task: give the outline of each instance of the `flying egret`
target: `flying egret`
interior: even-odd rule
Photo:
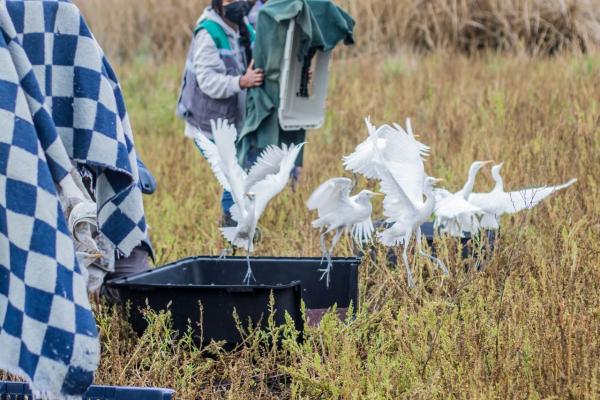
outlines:
[[[436,207],[434,212],[436,217],[435,224],[436,227],[440,226],[446,232],[452,236],[463,236],[463,232],[471,232],[475,230],[477,225],[477,215],[483,214],[482,210],[468,201],[469,197],[472,192],[477,175],[484,166],[494,162],[490,160],[486,161],[476,161],[471,164],[469,171],[467,180],[464,185],[459,191],[452,193],[444,189],[435,189],[436,201]]]
[[[377,166],[387,165],[390,172],[411,198],[422,198],[422,188],[425,175],[423,159],[429,154],[429,147],[416,140],[411,125],[410,119],[406,119],[407,131],[397,124],[392,127],[388,125],[383,125],[376,129],[367,117],[365,122],[369,131],[369,137],[363,142],[358,145],[353,153],[343,158],[345,168],[349,171],[361,174],[369,179],[380,179]]]
[[[321,278],[327,277],[326,282],[328,288],[329,286],[332,263],[331,257],[333,250],[343,233],[351,232],[353,239],[360,243],[370,241],[374,230],[371,218],[372,206],[370,201],[372,197],[380,195],[369,190],[363,190],[354,196],[350,195],[354,185],[353,181],[348,178],[339,177],[330,179],[320,185],[313,193],[307,202],[308,210],[317,210],[319,218],[312,222],[312,226],[321,230],[320,241],[323,258],[327,257],[327,268],[319,270],[324,273]],[[335,231],[329,250],[325,244],[325,235]]]
[[[433,212],[435,205],[435,196],[432,188],[442,180],[431,177],[426,177],[421,190],[426,198],[415,201],[409,198],[407,194],[394,177],[383,165],[380,169],[381,183],[381,190],[386,196],[383,203],[384,207],[384,215],[388,218],[385,222],[392,223],[391,227],[379,233],[378,237],[382,244],[389,247],[403,245],[403,252],[402,257],[406,269],[408,285],[412,289],[415,285],[407,255],[409,244],[413,234],[415,233],[418,251],[419,255],[426,257],[435,263],[442,270],[444,274],[448,274],[448,270],[441,260],[424,252],[421,246],[421,225],[428,221]]]
[[[211,141],[202,134],[198,134],[195,138],[197,144],[202,150],[212,168],[214,175],[224,189],[231,192],[235,203],[231,210],[232,218],[238,225],[234,227],[222,227],[221,231],[225,239],[235,246],[246,249],[247,272],[243,282],[249,285],[250,279],[254,280],[250,263],[250,255],[253,251],[253,241],[258,221],[263,213],[270,200],[283,190],[287,184],[296,159],[304,143],[297,145],[268,146],[260,155],[255,163],[247,174],[237,162],[235,143],[237,136],[236,128],[225,120],[210,121],[215,142]]]
[[[354,153],[344,158],[344,162],[347,169],[381,181],[381,190],[385,195],[383,212],[391,226],[377,235],[383,244],[390,247],[404,244],[403,258],[409,287],[416,287],[408,261],[407,252],[410,240],[415,232],[419,255],[426,257],[434,262],[446,275],[448,271],[442,261],[422,251],[421,244],[421,225],[429,219],[435,206],[435,197],[432,189],[440,180],[426,176],[424,166],[424,157],[428,155],[429,148],[415,139],[409,119],[407,122],[407,131],[395,123],[393,128],[386,124],[377,129],[367,117],[365,121],[369,134],[369,138],[357,146]]]
[[[484,229],[495,230],[499,229],[499,221],[501,216],[506,213],[512,214],[526,209],[530,209],[534,207],[547,197],[558,191],[566,188],[575,183],[578,179],[572,179],[563,184],[554,186],[547,186],[517,190],[512,192],[505,192],[504,187],[503,180],[500,174],[503,163],[492,166],[492,176],[495,182],[495,186],[491,192],[485,193],[472,193],[469,197],[469,202],[483,210],[484,214],[478,225]]]

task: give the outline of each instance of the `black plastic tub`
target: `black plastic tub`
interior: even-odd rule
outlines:
[[[98,386],[92,385],[83,396],[83,400],[172,400],[174,391],[170,389],[131,387],[103,386]],[[20,382],[12,382],[0,381],[0,400],[19,400],[32,399],[32,393],[28,384]]]
[[[134,329],[139,333],[143,332],[147,325],[139,310],[146,308],[146,304],[152,309],[157,311],[169,309],[172,313],[174,328],[183,333],[190,325],[198,339],[201,335],[204,342],[225,340],[230,345],[240,344],[241,338],[233,316],[234,310],[245,325],[249,319],[255,324],[265,325],[269,312],[269,299],[272,291],[275,302],[275,324],[284,324],[286,311],[294,321],[299,332],[304,328],[301,310],[301,300],[305,302],[309,323],[317,323],[325,311],[336,304],[340,313],[344,314],[350,303],[358,304],[358,268],[360,260],[356,258],[334,258],[329,289],[321,279],[320,258],[291,258],[251,257],[251,265],[256,281],[250,285],[242,285],[247,266],[245,257],[229,257],[225,259],[209,256],[198,256],[184,259],[141,274],[109,281],[106,285],[118,289],[122,302],[131,302],[130,321]]]
[[[478,259],[475,267],[478,269],[484,268],[485,264],[493,252],[495,247],[496,232],[489,230],[484,232],[487,239],[482,248],[475,248],[473,239],[471,235],[466,234],[460,239],[462,246],[462,259],[476,258],[480,252],[484,252],[486,256],[482,264]],[[423,237],[427,242],[433,256],[436,256],[436,250],[434,242],[435,235],[440,235],[440,231],[436,232],[433,222],[425,222],[421,227],[421,233]],[[394,248],[390,248],[387,253],[387,261],[391,266],[395,266],[400,262]],[[386,228],[392,225],[382,221],[376,221],[375,224],[377,228],[382,227]]]
[[[466,234],[460,239],[462,246],[462,257],[466,259],[477,255],[478,252],[483,251],[489,255],[493,254],[496,236],[496,232],[491,230],[487,230],[483,232],[487,240],[484,244],[483,248],[480,249],[474,248],[473,238],[470,234]],[[435,257],[435,251],[434,240],[435,230],[433,222],[427,222],[420,227],[423,235],[426,239],[430,248],[432,249],[432,253]]]

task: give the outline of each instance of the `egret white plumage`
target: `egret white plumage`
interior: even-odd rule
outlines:
[[[220,228],[223,236],[234,246],[246,249],[248,270],[243,282],[248,284],[253,277],[250,261],[250,255],[253,251],[253,241],[258,221],[263,213],[270,200],[283,190],[287,184],[296,159],[304,143],[298,145],[268,146],[259,156],[256,162],[249,172],[244,171],[237,161],[235,144],[237,137],[236,129],[225,120],[220,119],[216,121],[211,121],[214,143],[202,134],[198,134],[195,138],[197,145],[201,148],[211,167],[216,178],[224,189],[231,192],[235,203],[231,210],[232,219],[237,222],[237,226]]]
[[[386,195],[383,203],[385,216],[392,225],[377,236],[385,246],[396,246],[403,244],[403,261],[406,269],[409,288],[416,287],[408,261],[407,252],[410,240],[415,232],[419,255],[429,258],[447,275],[448,270],[441,260],[425,253],[421,247],[421,225],[429,219],[435,206],[435,197],[432,188],[441,180],[426,176],[424,166],[424,157],[429,153],[429,148],[415,139],[409,119],[407,122],[407,132],[395,123],[393,128],[385,124],[377,129],[367,117],[366,123],[370,138],[358,145],[354,153],[344,158],[346,168],[370,178],[375,178],[381,180],[381,191]]]
[[[429,147],[415,139],[410,119],[406,119],[407,131],[397,124],[392,127],[388,125],[383,125],[376,129],[367,117],[365,121],[369,132],[369,137],[355,148],[354,152],[343,158],[346,170],[361,174],[369,179],[381,179],[377,167],[385,164],[390,172],[411,198],[422,198],[422,188],[425,175],[423,159],[429,154]]]
[[[500,217],[504,214],[512,214],[526,209],[530,209],[534,207],[547,197],[558,191],[566,188],[575,183],[578,179],[572,179],[565,183],[560,185],[530,188],[509,192],[504,192],[504,185],[502,177],[500,173],[503,163],[492,166],[492,176],[495,182],[495,186],[492,191],[485,193],[471,193],[468,198],[469,202],[483,210],[484,214],[478,225],[483,229],[498,230]]]
[[[307,202],[308,210],[317,210],[319,218],[312,222],[312,226],[321,230],[320,240],[323,259],[327,257],[327,267],[321,270],[323,274],[321,279],[326,276],[326,283],[329,287],[333,250],[343,233],[351,233],[355,241],[361,243],[370,241],[374,230],[371,218],[372,207],[370,199],[378,194],[368,190],[363,190],[354,196],[350,195],[354,185],[353,181],[348,178],[339,177],[327,180],[314,191]],[[329,251],[325,244],[326,234],[334,232]]]
[[[452,193],[444,189],[437,189],[435,193],[437,201],[435,211],[436,220],[435,223],[436,227],[441,227],[443,231],[453,236],[457,236],[462,237],[464,232],[470,232],[475,231],[477,226],[478,216],[483,214],[482,210],[468,201],[469,197],[472,192],[477,175],[484,166],[493,162],[490,160],[486,161],[476,161],[472,163],[469,170],[468,177],[464,185],[459,191]]]
[[[385,222],[392,223],[391,227],[378,234],[381,243],[388,247],[403,245],[403,252],[402,257],[406,270],[409,287],[414,289],[415,285],[407,255],[408,247],[414,232],[416,238],[418,254],[435,262],[445,275],[449,271],[441,260],[424,252],[421,246],[421,225],[428,221],[433,212],[435,205],[435,196],[432,188],[442,180],[427,176],[424,181],[422,190],[425,200],[411,200],[390,172],[383,167],[379,167],[381,171],[381,191],[385,193],[384,206],[384,215],[388,218]]]

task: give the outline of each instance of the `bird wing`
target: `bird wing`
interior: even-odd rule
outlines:
[[[377,155],[384,148],[386,144],[384,139],[378,137],[377,130],[370,120],[370,117],[366,117],[365,121],[369,134],[368,138],[357,146],[354,152],[342,158],[346,170],[361,174],[370,179],[378,179],[379,177],[376,168],[376,166],[379,162]]]
[[[424,160],[429,151],[427,147],[415,140],[415,138],[402,129],[399,125],[395,124],[395,128],[385,125],[379,128],[379,136],[385,139],[386,145],[383,151],[383,157],[391,173],[407,194],[414,203],[419,203],[423,201],[423,183],[426,177],[424,165]]]
[[[485,193],[471,193],[468,198],[468,202],[476,207],[480,208],[482,211],[482,216],[478,226],[483,229],[496,230],[499,228],[499,223],[498,216],[502,214],[501,210],[506,194],[503,192],[495,190]]]
[[[434,225],[442,227],[442,231],[457,237],[463,237],[463,232],[473,232],[479,230],[479,223],[476,216],[483,214],[482,210],[464,199],[463,195],[457,194],[453,194],[450,196],[442,199],[440,203],[436,204],[434,212],[436,220]]]
[[[271,174],[275,174],[279,172],[283,158],[287,155],[287,145],[283,143],[282,148],[272,145],[267,146],[260,154],[255,164],[251,168],[248,174],[248,178],[246,182],[246,191],[250,191],[254,185],[262,180],[267,176]]]
[[[196,145],[200,148],[202,153],[209,163],[214,175],[223,188],[228,191],[232,191],[228,180],[223,171],[221,156],[215,144],[199,131],[194,138]]]
[[[237,133],[234,125],[228,123],[227,120],[218,119],[217,121],[211,120],[211,125],[216,148],[217,148],[220,159],[219,167],[229,184],[229,190],[232,194],[235,203],[239,205],[241,209],[245,209],[245,182],[247,178],[247,174],[238,163],[235,144],[237,139]]]
[[[358,223],[357,223],[352,226],[352,235],[356,242],[361,243],[366,243],[371,241],[373,232],[375,231],[372,220],[370,217]]]
[[[255,193],[255,215],[257,220],[261,216],[269,202],[272,199],[284,189],[290,177],[291,172],[295,166],[295,161],[299,154],[304,144],[304,143],[297,145],[293,144],[288,147],[284,148],[285,155],[281,160],[279,170],[276,174],[270,174],[260,181],[253,185],[252,189]]]
[[[398,220],[407,215],[413,215],[418,212],[418,207],[409,197],[395,178],[385,166],[377,167],[380,178],[380,190],[386,195],[383,203],[385,216],[393,220]]]
[[[406,130],[408,135],[417,143],[419,150],[419,152],[423,158],[424,158],[428,156],[430,152],[430,147],[416,140],[416,138],[413,131],[411,122],[410,118],[406,118]],[[393,125],[397,130],[402,131],[402,127],[399,124],[395,123]]]
[[[446,189],[440,189],[442,188],[438,189],[434,189],[434,195],[436,203],[436,204],[441,202],[444,199],[452,195],[453,194]]]
[[[342,177],[336,177],[328,180],[320,185],[311,195],[307,202],[307,206],[309,210],[317,210],[320,217],[338,209],[342,204],[347,205],[349,196],[353,186],[353,183],[351,179]]]
[[[453,194],[436,204],[435,211],[436,216],[440,218],[452,219],[457,218],[461,215],[466,214],[473,214],[477,213],[481,214],[482,210],[478,207],[465,200],[463,197],[457,194]]]
[[[506,199],[503,205],[504,207],[503,211],[507,213],[515,213],[525,209],[530,209],[534,207],[547,197],[560,190],[567,188],[576,182],[576,178],[571,180],[561,185],[524,189],[507,193]]]
[[[422,203],[423,193],[423,182],[425,178],[425,173],[423,161],[429,151],[428,147],[415,140],[411,126],[409,134],[396,124],[394,129],[388,125],[383,125],[377,129],[371,122],[367,117],[365,121],[370,137],[357,146],[354,152],[343,159],[345,168],[350,171],[361,174],[370,179],[381,179],[376,168],[384,162],[394,177],[414,203]]]

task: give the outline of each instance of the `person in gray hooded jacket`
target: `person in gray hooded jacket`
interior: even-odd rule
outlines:
[[[251,7],[246,0],[212,0],[211,6],[205,9],[197,24],[187,58],[177,109],[177,114],[185,120],[185,135],[192,138],[198,134],[202,134],[213,140],[209,121],[221,118],[231,121],[240,130],[243,124],[245,115],[245,89],[262,85],[264,78],[263,70],[254,68],[252,57],[252,45],[254,38],[254,31],[246,17]],[[222,196],[223,222],[225,226],[231,223],[229,210],[233,204],[231,194],[225,191]]]

